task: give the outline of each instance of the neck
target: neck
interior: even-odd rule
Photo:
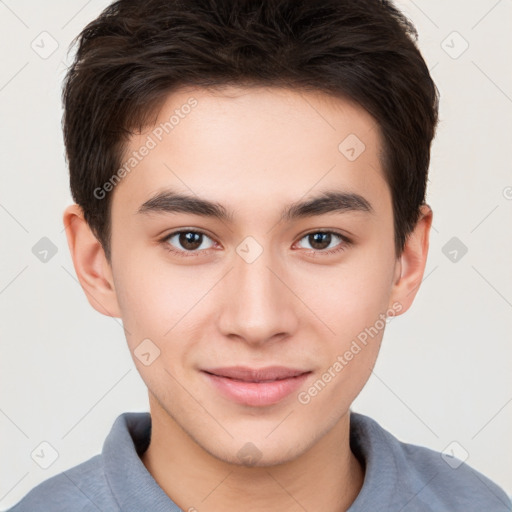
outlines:
[[[150,394],[150,406],[152,422],[151,443],[141,459],[147,469],[162,489],[184,511],[219,512],[236,508],[250,512],[262,511],[299,512],[306,510],[322,510],[326,512],[339,512],[346,511],[358,495],[364,481],[364,470],[350,449],[350,417],[348,413],[309,450],[293,460],[277,465],[262,467],[251,467],[231,464],[214,457],[195,442],[162,408]]]

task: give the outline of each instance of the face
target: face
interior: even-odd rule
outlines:
[[[378,353],[387,318],[407,309],[392,293],[400,263],[395,254],[391,196],[380,163],[381,140],[376,120],[355,104],[314,93],[262,88],[231,88],[216,92],[195,88],[172,93],[161,110],[156,125],[131,139],[124,158],[128,170],[112,192],[112,274],[118,306],[135,363],[152,396],[162,410],[207,452],[226,462],[239,463],[245,449],[257,451],[258,464],[272,464],[296,458],[340,422],[369,377]],[[287,378],[283,373],[249,373],[247,369],[258,370],[276,366],[288,369],[296,376]],[[213,203],[217,206],[195,204],[175,195]],[[226,367],[244,367],[228,377]]]

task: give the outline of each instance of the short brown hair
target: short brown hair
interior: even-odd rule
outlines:
[[[183,86],[213,87],[227,85],[275,86],[311,90],[351,99],[368,111],[377,121],[383,141],[382,166],[392,195],[396,253],[400,256],[408,235],[418,221],[420,205],[424,203],[430,157],[430,147],[437,127],[439,94],[416,43],[418,35],[411,22],[388,0],[119,0],[109,6],[76,37],[77,52],[65,78],[63,93],[63,127],[73,200],[83,209],[85,219],[100,242],[109,261],[111,257],[111,194],[99,199],[94,192],[112,177],[118,169],[125,145],[130,135],[148,125],[156,110],[170,93]]]

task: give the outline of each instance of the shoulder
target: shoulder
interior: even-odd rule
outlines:
[[[483,510],[508,512],[512,511],[512,504],[506,493],[498,485],[466,463],[452,455],[442,453],[420,446],[401,442],[397,440],[398,444],[397,450],[405,464],[403,474],[408,474],[408,480],[423,484],[421,491],[417,496],[417,501],[425,505],[434,502],[438,502],[444,506],[444,510],[479,511]]]
[[[145,499],[149,496],[162,500],[167,498],[143,465],[139,457],[149,444],[151,424],[150,413],[125,412],[118,416],[104,442],[102,452],[79,464],[42,482],[34,488],[12,508],[8,512],[69,512],[110,511],[115,512],[127,506],[134,508],[132,501],[141,493]]]
[[[101,455],[96,455],[88,460],[67,470],[49,478],[35,487],[7,512],[67,512],[76,511],[85,512],[103,510],[115,511],[119,508],[112,501],[104,471]]]
[[[466,463],[456,458],[422,446],[402,442],[379,425],[375,420],[363,415],[351,412],[351,446],[361,453],[369,464],[368,470],[374,484],[392,489],[389,493],[390,505],[403,507],[403,512],[421,511],[480,512],[484,510],[491,512],[512,512],[512,504],[506,493],[496,484]]]

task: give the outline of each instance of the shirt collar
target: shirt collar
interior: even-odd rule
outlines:
[[[347,512],[361,512],[369,510],[393,510],[392,504],[399,487],[397,462],[389,441],[390,434],[386,431],[375,421],[367,416],[350,411],[350,448],[363,466],[365,473],[362,488]]]
[[[151,420],[150,413],[126,412],[117,417],[104,443],[102,454],[106,477],[115,498],[123,512],[140,512],[140,510],[150,510],[156,512],[181,512],[180,508],[171,500],[147,470],[140,458],[149,445],[151,432]],[[363,486],[353,504],[349,507],[348,512],[356,512],[378,508],[386,510],[393,499],[393,494],[398,486],[396,461],[388,440],[383,438],[389,434],[370,418],[361,414],[350,412],[350,443],[351,449],[365,469]]]
[[[149,413],[138,413],[128,412],[120,415],[115,421],[111,430],[104,443],[102,453],[106,477],[116,500],[123,512],[139,512],[143,510],[150,510],[154,512],[181,512],[180,508],[169,498],[147,470],[140,458],[149,445],[151,429],[151,418]]]

